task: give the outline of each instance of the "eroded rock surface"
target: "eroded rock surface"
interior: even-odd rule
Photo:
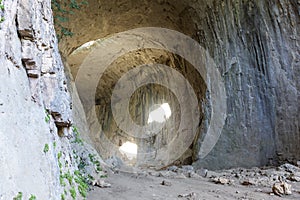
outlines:
[[[5,19],[0,24],[0,128],[0,199],[6,200],[11,199],[22,193],[23,199],[29,199],[32,194],[38,199],[61,199],[64,189],[69,189],[69,185],[63,186],[59,178],[66,173],[73,173],[77,168],[76,160],[70,143],[72,134],[71,98],[66,86],[66,79],[64,73],[64,68],[59,53],[54,27],[50,1],[20,0],[22,1],[2,1],[5,10],[1,10]],[[71,198],[69,194],[65,194],[65,198]]]
[[[199,150],[205,137],[211,114],[210,106],[211,100],[207,94],[202,112],[204,116],[201,126],[201,133],[195,140],[192,150],[194,155],[192,161],[196,161],[198,167],[219,168],[227,168],[241,166],[246,167],[270,165],[284,162],[286,160],[294,162],[299,158],[299,112],[299,67],[299,20],[299,0],[287,0],[261,1],[257,0],[239,1],[228,0],[224,1],[178,1],[172,0],[160,1],[103,1],[99,2],[91,0],[88,7],[77,13],[78,17],[70,19],[68,26],[75,34],[73,38],[66,38],[59,44],[63,54],[70,64],[71,74],[76,75],[78,68],[91,49],[80,54],[72,55],[73,50],[87,42],[100,40],[100,42],[116,33],[136,28],[149,27],[161,27],[176,30],[190,36],[201,44],[207,50],[215,62],[224,82],[226,90],[227,118],[220,139],[215,147],[205,159],[199,159]],[[127,72],[128,68],[121,65],[111,72],[107,71],[108,75],[104,81],[109,85],[117,81],[117,77]],[[129,66],[139,64],[137,61],[145,56],[133,52],[132,55],[126,54]],[[106,86],[101,87],[98,96],[107,94],[108,98],[110,89],[105,91]],[[108,116],[108,111],[101,109],[104,114],[100,116]],[[182,64],[177,70],[184,71]],[[92,135],[91,138],[99,138],[99,135]],[[110,52],[109,46],[105,49]],[[153,60],[148,58],[145,62]],[[118,134],[111,131],[112,135]],[[91,119],[89,123],[95,123]]]

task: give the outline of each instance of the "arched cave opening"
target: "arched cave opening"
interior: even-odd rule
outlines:
[[[203,78],[193,65],[182,57],[166,50],[147,48],[141,48],[115,58],[104,70],[99,79],[93,101],[93,106],[87,105],[89,100],[85,99],[85,95],[79,94],[86,118],[89,134],[88,136],[91,142],[105,160],[116,159],[128,165],[149,168],[147,167],[162,168],[171,164],[180,165],[190,164],[197,159],[197,152],[199,151],[198,140],[201,134],[201,122],[204,117],[203,105],[206,99],[207,87]],[[74,37],[64,37],[60,43],[60,49],[71,78],[75,81],[83,62],[87,62],[91,65],[98,65],[93,60],[87,61],[89,54],[107,38],[119,32],[142,27],[161,27],[178,31],[194,39],[199,40],[198,24],[200,20],[189,5],[190,2],[155,1],[150,3],[130,1],[94,1],[90,0],[88,6],[81,12],[76,13],[75,17],[71,17],[68,23],[68,27],[74,33]],[[168,147],[178,135],[178,129],[182,119],[182,107],[176,95],[168,88],[163,85],[152,83],[136,88],[129,101],[129,111],[132,121],[140,126],[150,125],[155,126],[161,126],[161,131],[148,137],[139,137],[122,130],[114,118],[112,100],[114,89],[119,80],[133,69],[146,64],[151,68],[152,64],[165,65],[181,74],[190,84],[197,97],[197,107],[200,113],[196,132],[184,149],[179,145],[173,145],[173,149],[165,153],[163,157],[159,156],[158,149]],[[139,75],[138,80],[149,75],[145,73]],[[96,120],[99,125],[94,132]],[[191,126],[185,120],[185,126]],[[110,45],[105,49],[110,52]],[[181,152],[179,156],[173,152]],[[92,113],[96,112],[96,118]],[[176,143],[181,143],[177,139]]]

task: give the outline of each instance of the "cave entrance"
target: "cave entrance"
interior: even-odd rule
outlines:
[[[94,49],[102,45],[105,40],[119,32],[139,27],[164,27],[184,33],[197,40],[197,21],[200,21],[189,6],[189,1],[178,2],[158,1],[145,3],[128,1],[117,2],[118,6],[113,1],[94,1],[90,0],[88,9],[76,14],[76,18],[70,18],[69,27],[75,34],[72,38],[64,38],[60,44],[61,53],[66,59],[66,64],[70,70],[74,82],[84,61],[91,65],[98,65],[94,69],[102,70],[95,91],[95,95],[91,101],[83,91],[79,96],[87,123],[90,141],[97,150],[104,160],[118,160],[121,164],[146,168],[152,167],[161,168],[171,164],[180,165],[192,164],[198,151],[197,145],[201,127],[201,121],[204,115],[202,106],[205,102],[207,87],[199,72],[184,58],[167,50],[151,48],[141,48],[116,57],[106,66],[99,64],[98,59],[105,60],[106,56],[99,55],[96,59],[89,56]],[[129,116],[118,119],[115,118],[114,109],[120,105],[111,100],[117,89],[119,94],[127,93],[123,88],[115,89],[118,81],[135,69],[143,66],[148,69],[157,69],[154,64],[167,66],[186,80],[195,94],[197,105],[189,107],[189,94],[187,88],[179,82],[179,86],[174,86],[174,92],[163,84],[153,82],[139,86],[134,82],[140,82],[154,75],[142,70],[126,82],[135,89],[128,100],[128,110]],[[178,131],[183,123],[184,127],[192,126],[188,120],[182,118],[199,109],[199,119],[193,138],[188,135],[182,137],[178,134],[186,134],[184,130]],[[124,130],[118,121],[122,122],[130,120],[135,124],[134,128]],[[116,44],[116,40],[109,41],[106,45],[105,52],[113,50],[109,43]],[[175,81],[171,79],[165,81],[173,87]],[[84,84],[84,88],[93,88],[88,81]],[[187,142],[180,140],[180,137],[189,138]],[[175,94],[177,90],[184,91],[179,95]],[[165,148],[165,155],[160,155],[159,150],[163,152]],[[78,106],[79,101],[75,101],[74,107]],[[159,76],[163,74],[158,72],[155,76]],[[169,73],[170,78],[176,76]],[[89,80],[88,73],[85,80]],[[82,117],[83,113],[76,115]],[[86,120],[80,120],[79,124]],[[186,143],[185,146],[179,143]],[[138,127],[148,127],[144,129]],[[137,17],[141,19],[137,21]]]

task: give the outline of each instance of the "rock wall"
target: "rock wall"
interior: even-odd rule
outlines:
[[[72,153],[69,139],[72,134],[70,128],[72,121],[70,96],[66,86],[66,80],[62,63],[57,46],[57,41],[53,25],[53,20],[50,1],[21,0],[17,1],[2,1],[4,5],[4,11],[0,11],[5,20],[0,23],[0,144],[0,199],[7,200],[17,196],[20,191],[24,199],[28,199],[32,194],[38,199],[60,199],[64,189],[60,183],[61,171],[76,169],[72,160]],[[63,160],[64,166],[59,168],[58,152]]]
[[[298,146],[300,142],[299,116],[300,110],[299,94],[300,88],[299,67],[299,44],[300,2],[296,0],[282,0],[262,1],[258,0],[188,1],[164,0],[150,1],[99,1],[90,0],[88,6],[77,13],[75,18],[71,18],[67,26],[76,34],[71,38],[66,38],[60,43],[60,48],[70,64],[72,72],[76,74],[78,65],[85,57],[69,56],[75,49],[86,42],[101,39],[118,32],[140,27],[162,27],[172,29],[186,34],[198,41],[208,51],[215,61],[224,81],[227,94],[227,119],[220,139],[211,153],[205,159],[199,159],[198,152],[205,135],[205,130],[202,131],[194,151],[195,167],[226,168],[241,166],[246,167],[274,164],[286,161],[292,162],[300,158],[300,154]],[[211,116],[207,115],[207,119]]]
[[[300,94],[300,59],[299,44],[300,2],[296,0],[283,0],[261,1],[257,0],[237,1],[232,0],[216,1],[171,1],[165,0],[151,1],[96,1],[90,0],[89,5],[71,18],[68,25],[75,34],[72,38],[64,38],[60,46],[64,56],[68,59],[71,52],[86,42],[99,39],[117,32],[139,27],[154,26],[169,28],[182,32],[192,37],[208,50],[224,79],[227,93],[227,120],[220,139],[211,153],[204,159],[198,159],[198,151],[206,131],[202,132],[194,152],[195,167],[219,168],[260,166],[285,161],[293,161],[300,158],[299,146],[300,140]],[[61,151],[71,171],[75,169],[71,161],[72,155],[70,143],[72,118],[70,96],[66,85],[72,81],[66,79],[54,31],[50,1],[38,1],[30,0],[6,1],[4,3],[5,10],[0,13],[5,19],[0,25],[0,81],[0,164],[0,199],[10,199],[21,192],[26,199],[32,194],[39,199],[58,199],[63,191],[59,178],[60,173],[57,155]],[[77,97],[75,115],[80,116],[78,119],[79,127],[87,131],[84,114]],[[44,149],[49,145],[49,150]]]
[[[295,162],[300,156],[299,148],[295,147],[300,144],[300,104],[299,100],[300,90],[300,56],[299,47],[300,2],[295,0],[289,1],[274,0],[270,1],[223,1],[219,3],[213,1],[204,8],[205,16],[203,15],[199,22],[198,40],[210,52],[224,77],[227,94],[227,120],[220,139],[214,149],[207,158],[198,162],[199,166],[209,166],[227,167],[242,166],[246,167],[273,164],[286,161]]]

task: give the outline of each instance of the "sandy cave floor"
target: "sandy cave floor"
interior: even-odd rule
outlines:
[[[203,200],[227,199],[248,200],[270,200],[293,199],[300,199],[300,177],[298,177],[300,169],[288,164],[278,168],[258,169],[260,168],[246,169],[241,168],[237,169],[218,171],[205,171],[206,178],[201,171],[184,171],[179,173],[177,168],[158,172],[154,171],[137,173],[132,173],[121,171],[117,173],[110,173],[105,182],[110,183],[112,187],[106,188],[95,187],[90,192],[87,199],[90,200],[170,200],[178,199]],[[280,183],[280,180],[290,185],[292,194],[279,196],[274,194],[272,190],[274,183]],[[161,184],[165,181],[165,185]],[[202,174],[203,176],[197,174]]]

